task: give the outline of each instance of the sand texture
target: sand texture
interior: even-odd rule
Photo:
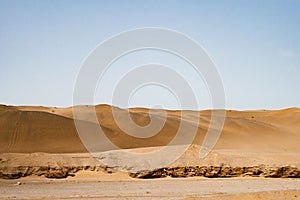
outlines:
[[[37,175],[52,178],[64,178],[85,170],[94,172],[101,171],[107,172],[126,171],[131,177],[142,178],[177,177],[188,177],[193,176],[216,177],[256,176],[269,177],[300,177],[300,144],[300,109],[294,108],[272,111],[265,110],[253,111],[226,111],[225,123],[220,137],[214,149],[203,159],[199,159],[199,152],[204,138],[210,125],[212,111],[208,110],[202,111],[185,111],[184,116],[181,111],[171,111],[151,110],[142,108],[122,109],[107,105],[89,106],[76,106],[77,111],[81,114],[76,118],[81,126],[86,126],[89,132],[100,125],[106,136],[117,148],[113,148],[107,143],[103,142],[96,150],[95,158],[91,156],[81,141],[76,129],[73,118],[72,108],[39,107],[21,106],[20,107],[0,105],[0,178],[18,178],[31,175]],[[168,145],[177,132],[180,122],[184,126],[185,134],[180,135],[177,143],[173,144],[172,148],[176,149],[185,144],[185,137],[189,137],[192,131],[196,128],[197,132],[191,144],[185,153],[169,165],[155,168],[146,168],[151,161],[137,161],[125,156],[132,152],[141,154],[159,149],[163,146]],[[119,120],[125,118],[128,113],[136,124],[144,127],[151,122],[159,124],[164,118],[162,113],[165,112],[167,117],[163,127],[157,134],[147,138],[135,137],[127,134],[118,126],[113,117],[112,110]],[[129,124],[125,127],[128,132],[135,132],[136,128]],[[94,108],[97,116],[97,122],[92,117]],[[139,132],[141,137],[145,132]]]

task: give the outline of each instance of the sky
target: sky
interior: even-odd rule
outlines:
[[[17,105],[35,105],[64,107],[73,106],[73,93],[76,79],[83,63],[90,53],[101,43],[112,36],[127,30],[146,27],[157,27],[171,29],[184,34],[198,42],[206,51],[216,66],[222,80],[226,99],[225,108],[242,110],[257,109],[279,109],[291,107],[300,107],[300,0],[214,0],[210,1],[194,0],[166,0],[162,1],[154,0],[113,0],[109,1],[51,0],[38,1],[30,0],[23,1],[7,0],[0,0],[0,104]],[[207,109],[212,107],[210,94],[205,85],[205,80],[193,76],[193,72],[189,70],[189,66],[180,60],[165,53],[153,51],[146,51],[131,54],[118,61],[104,79],[105,83],[105,89],[98,88],[95,92],[95,104],[106,103],[112,104],[110,97],[113,86],[132,65],[154,62],[166,62],[178,72],[183,74],[194,89],[198,104],[187,109]],[[142,88],[134,93],[128,101],[128,107],[152,107],[157,104],[169,109],[182,109],[172,93],[156,85]]]

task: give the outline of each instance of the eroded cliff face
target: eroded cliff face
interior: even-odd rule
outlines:
[[[145,179],[152,178],[162,178],[167,176],[176,178],[185,177],[199,177],[218,178],[241,177],[249,176],[250,177],[261,177],[284,178],[300,178],[300,170],[296,167],[291,166],[271,167],[267,167],[263,165],[250,167],[233,167],[226,165],[221,166],[201,166],[181,167],[163,168],[151,171],[142,171],[135,173],[130,173],[130,176],[134,178],[141,178]]]
[[[162,168],[154,170],[148,171],[147,170],[134,173],[128,173],[130,177],[135,178],[148,179],[169,177],[178,178],[196,177],[219,178],[242,177],[255,177],[278,178],[300,178],[300,171],[297,167],[291,166],[269,167],[264,165],[249,167],[232,167],[228,165],[221,166],[194,166],[178,167]],[[15,179],[28,176],[34,175],[39,176],[43,176],[49,178],[65,178],[69,176],[75,176],[76,173],[82,171],[87,171],[113,173],[117,172],[117,170],[106,166],[96,165],[98,166],[28,166],[6,167],[0,167],[0,178],[5,179]]]
[[[75,176],[76,173],[82,171],[87,171],[102,172],[111,173],[116,172],[115,170],[104,166],[99,165],[97,166],[29,166],[7,167],[0,167],[0,178],[5,179],[17,179],[19,178],[33,175],[38,176],[43,176],[47,178],[65,178],[69,176]]]

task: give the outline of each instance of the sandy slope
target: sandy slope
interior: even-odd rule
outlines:
[[[72,108],[21,107],[15,107],[0,105],[0,152],[30,153],[34,152],[57,153],[68,153],[87,152],[77,135],[72,116]],[[300,152],[300,147],[299,143],[300,135],[300,109],[292,108],[278,111],[227,111],[227,115],[223,131],[215,149],[218,150],[234,150],[256,152],[254,151],[277,152]],[[180,122],[181,111],[167,111],[168,118],[162,130],[157,134],[149,138],[136,138],[125,134],[118,126],[113,119],[111,111],[112,107],[105,105],[98,105],[96,109],[97,116],[104,131],[110,138],[112,142],[123,148],[133,148],[142,147],[163,146],[169,143],[178,129]],[[194,144],[201,144],[210,123],[210,111],[188,111],[183,120],[185,126],[186,134],[189,134],[189,129],[192,130],[197,123],[195,116],[200,115],[200,124]],[[149,109],[130,109],[130,115],[137,124],[144,126],[150,122],[149,113]],[[92,129],[99,125],[92,121],[90,110],[88,106],[79,107],[81,114],[81,123]],[[163,120],[160,112],[152,112],[154,122],[159,123]],[[115,108],[119,119],[121,119],[126,116],[127,110]],[[127,130],[134,132],[135,128],[128,125]],[[98,151],[110,150],[103,144],[103,148]],[[141,135],[144,133],[137,133]]]
[[[212,152],[204,160],[199,160],[199,151],[205,135],[210,124],[211,116],[211,111],[185,111],[182,118],[182,111],[172,111],[152,110],[141,108],[136,108],[127,110],[105,105],[99,105],[95,107],[87,106],[79,106],[75,108],[79,111],[78,122],[81,126],[86,128],[88,134],[98,127],[98,121],[101,126],[105,133],[100,140],[101,145],[96,148],[99,158],[113,167],[124,166],[128,168],[139,169],[137,165],[143,165],[144,163],[125,156],[123,150],[115,150],[103,137],[108,137],[111,142],[123,149],[139,153],[150,152],[168,144],[176,134],[181,121],[185,131],[174,144],[174,150],[185,143],[185,138],[191,136],[193,129],[198,130],[192,144],[180,159],[174,162],[171,166],[219,165],[223,163],[235,166],[276,165],[276,166],[289,165],[300,167],[300,109],[294,108],[275,111],[262,110],[258,111],[226,111],[226,117],[221,136]],[[54,166],[58,165],[71,166],[95,165],[94,159],[86,156],[87,151],[77,133],[73,118],[72,108],[36,107],[23,106],[19,107],[0,105],[0,166],[22,166],[50,165]],[[164,122],[164,111],[167,116],[167,120],[162,128],[157,134],[147,138],[135,137],[127,134],[122,131],[113,119],[112,110],[128,132],[138,134],[138,136],[145,136],[145,132],[139,130],[124,120],[128,111],[134,122],[141,126],[147,126],[151,121],[154,125],[154,129]],[[95,109],[99,121],[93,120],[91,109]],[[90,141],[97,141],[92,136]],[[198,126],[198,119],[200,115],[200,123]],[[121,162],[119,158],[124,158]]]
[[[21,178],[17,180],[0,180],[0,186],[1,190],[0,199],[16,198],[41,199],[60,199],[64,198],[79,199],[99,198],[104,199],[214,199],[300,199],[299,184],[299,179],[275,179],[249,178],[249,176],[259,177],[300,177],[300,109],[294,108],[275,111],[226,111],[226,117],[221,136],[213,150],[203,160],[199,159],[199,151],[211,121],[211,111],[185,111],[183,118],[180,111],[165,111],[168,117],[162,129],[157,134],[147,138],[138,138],[127,135],[121,130],[112,117],[112,109],[127,131],[142,137],[147,136],[147,132],[141,131],[127,122],[124,117],[129,112],[134,122],[145,127],[152,121],[154,128],[163,123],[165,113],[161,110],[151,110],[140,108],[126,110],[104,105],[100,105],[95,107],[98,120],[93,120],[92,106],[82,106],[76,107],[80,114],[77,118],[80,126],[86,128],[88,134],[98,128],[98,121],[103,129],[106,137],[110,138],[111,142],[124,150],[117,150],[107,143],[104,139],[99,141],[102,145],[96,148],[98,160],[90,155],[81,141],[76,129],[71,108],[39,107],[17,107],[0,105],[0,178],[6,179]],[[198,130],[193,142],[182,156],[166,168],[161,168],[156,170],[139,171],[144,165],[143,160],[136,160],[127,156],[135,153],[140,154],[143,159],[145,153],[156,151],[170,142],[176,134],[181,121],[185,131],[171,148],[177,149],[185,144],[185,138],[191,136],[193,129]],[[242,178],[220,179],[216,178],[212,179],[199,178],[199,176],[210,177],[244,177]],[[155,177],[167,177],[163,179],[152,179],[142,180],[136,178],[148,176]],[[170,177],[190,177],[197,176],[192,178],[171,179]],[[133,172],[129,175],[118,170]],[[61,180],[44,178],[67,178]],[[200,125],[196,118],[200,115]],[[165,159],[162,154],[157,159]],[[92,142],[96,139],[91,137]]]

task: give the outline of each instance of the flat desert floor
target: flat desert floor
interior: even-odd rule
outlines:
[[[300,199],[300,179],[280,179],[246,178],[217,179],[197,178],[186,178],[174,179],[170,178],[145,180],[128,178],[117,175],[117,176],[112,175],[111,177],[108,176],[100,178],[84,178],[84,176],[59,180],[36,178],[24,178],[17,180],[0,180],[0,186],[1,190],[0,199],[103,199],[108,200],[121,199],[146,200],[150,199],[179,200],[200,200],[204,199],[211,200],[215,199],[238,200],[256,200],[261,199],[284,200],[293,200]]]

